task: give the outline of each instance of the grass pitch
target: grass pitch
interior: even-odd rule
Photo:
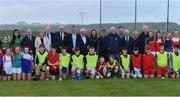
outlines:
[[[59,80],[53,81],[50,80],[46,81],[0,81],[0,95],[3,96],[179,96],[180,94],[180,79],[169,79],[171,78],[165,79],[155,78],[153,79],[120,79],[112,80],[114,79],[98,80],[85,80],[79,81],[73,80],[69,80],[57,81]]]

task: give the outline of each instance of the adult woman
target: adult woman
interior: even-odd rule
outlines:
[[[45,38],[44,31],[40,31],[42,32],[39,32],[39,34],[36,38],[35,40],[35,44],[36,52],[39,51],[39,47],[41,44],[45,45],[46,50],[49,51],[50,49],[50,43],[48,42],[48,38],[46,36]]]
[[[91,30],[91,35],[89,39],[89,47],[94,47],[96,52],[97,52],[98,42],[97,31],[94,29]]]
[[[11,42],[11,46],[17,45],[21,46],[22,40],[22,36],[21,38],[20,31],[18,29],[14,29],[13,32],[13,36]]]

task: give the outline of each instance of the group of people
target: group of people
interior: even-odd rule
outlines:
[[[110,27],[109,31],[106,31],[106,29],[102,29],[99,33],[94,29],[91,30],[90,36],[87,35],[87,30],[84,28],[80,28],[79,34],[76,25],[72,25],[71,29],[71,33],[65,32],[65,28],[63,24],[59,26],[59,31],[53,33],[50,26],[46,26],[43,30],[38,33],[38,36],[33,36],[31,28],[27,29],[26,36],[22,37],[18,29],[14,29],[13,32],[12,38],[8,35],[4,35],[0,43],[0,79],[5,80],[49,80],[47,79],[56,80],[54,79],[64,80],[69,78],[77,80],[81,80],[87,78],[92,78],[90,79],[98,78],[102,79],[111,78],[111,77],[115,79],[120,77],[123,78],[137,78],[160,77],[165,78],[170,77],[175,78],[179,78],[180,64],[180,39],[177,31],[164,33],[159,30],[156,32],[149,30],[148,26],[144,24],[142,33],[135,31],[131,34],[129,30],[124,28],[121,25],[117,28],[113,26]]]

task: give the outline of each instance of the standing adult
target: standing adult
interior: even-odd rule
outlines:
[[[84,55],[84,56],[87,55],[88,51],[88,42],[89,40],[87,35],[86,34],[86,29],[85,28],[81,28],[80,31],[80,53]]]
[[[53,44],[54,44],[54,35],[51,31],[51,27],[50,26],[46,26],[44,30],[45,32],[44,31],[46,38],[47,36],[48,41],[50,45]]]
[[[144,25],[143,27],[143,31],[140,35],[139,37],[141,41],[140,43],[141,45],[140,49],[140,53],[143,54],[144,52],[145,43],[145,39],[149,36],[149,29],[147,25]]]
[[[75,50],[76,47],[80,47],[80,42],[79,44],[80,40],[80,37],[77,33],[77,29],[76,25],[72,25],[71,29],[71,33],[68,37],[67,41],[68,51],[70,54],[73,54]]]
[[[127,29],[125,29],[124,32],[124,37],[120,40],[122,40],[122,47],[124,48],[128,48],[128,54],[132,54],[134,46],[134,39],[131,37],[130,37],[129,33],[131,32]]]
[[[35,40],[35,36],[32,35],[32,30],[29,28],[28,30],[27,28],[26,35],[23,39],[22,42],[22,47],[28,47],[30,52],[30,54],[31,54],[35,55],[35,45],[34,47]]]
[[[35,40],[35,44],[36,52],[40,51],[39,50],[39,47],[42,43],[44,45],[46,50],[49,51],[50,49],[50,45],[48,41],[49,41],[48,38],[43,34],[45,34],[44,31],[40,31],[42,32],[39,32],[39,34],[36,38]]]
[[[124,37],[124,28],[121,26],[118,27],[118,32],[117,33],[120,38],[120,39]]]
[[[55,32],[54,36],[55,38],[54,39],[55,43],[58,48],[57,47],[57,52],[60,53],[61,51],[62,46],[66,46],[67,37],[68,35],[65,31],[64,25],[60,25],[59,27],[59,31]]]
[[[107,53],[108,55],[107,50],[108,52],[107,45],[107,41],[108,43],[107,37],[107,33],[106,29],[102,29],[100,33],[99,42],[99,56],[103,56],[107,62],[108,58]]]
[[[139,37],[139,32],[138,31],[134,31],[132,34],[132,38],[134,39],[134,47],[138,48],[138,51],[140,49],[141,45],[141,43],[140,45],[141,41]]]
[[[22,38],[20,34],[20,31],[18,29],[14,29],[13,32],[13,36],[11,42],[11,46],[17,45],[21,46],[22,44]]]
[[[122,47],[121,46],[121,42],[120,38],[117,34],[116,29],[114,26],[111,26],[110,30],[110,34],[107,36],[108,42],[107,40],[108,54],[110,55],[114,55],[116,60],[119,60],[120,52]]]
[[[89,38],[89,47],[94,47],[96,52],[97,52],[98,44],[98,40],[97,31],[94,29],[92,29],[91,32],[91,36]]]

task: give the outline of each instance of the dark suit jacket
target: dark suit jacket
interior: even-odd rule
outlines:
[[[31,40],[27,37],[29,36],[24,36],[26,37],[23,37],[22,43],[22,47],[27,47],[25,46],[29,47],[29,49],[33,51],[33,54],[35,54],[35,45],[34,47],[35,40],[35,36],[33,36],[32,35]]]
[[[127,47],[128,49],[128,54],[132,54],[133,53],[134,43],[134,39],[131,37],[129,37],[129,41],[128,42],[124,39],[126,38],[124,36],[121,41],[122,43],[122,48]]]
[[[86,43],[85,45],[81,36],[80,37],[80,42],[79,40],[80,46],[80,50],[81,54],[86,55],[88,52],[88,46],[89,40],[88,36],[85,35],[86,39]]]
[[[69,34],[68,36],[67,43],[68,51],[70,54],[74,54],[74,51],[72,51],[73,47],[73,45],[72,34]],[[80,47],[80,35],[76,34],[76,47]]]
[[[64,32],[64,39],[62,40],[60,36],[60,33],[62,32],[57,31],[59,32],[55,32],[54,37],[54,42],[58,48],[57,47],[57,52],[60,53],[61,52],[60,47],[65,46],[67,46],[67,43],[68,33]]]
[[[54,44],[55,42],[54,37],[54,33],[50,32],[51,36],[51,44]],[[45,35],[46,37],[46,33],[45,31]]]

